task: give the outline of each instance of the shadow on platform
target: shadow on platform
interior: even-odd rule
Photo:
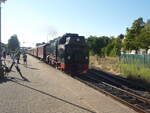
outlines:
[[[16,77],[12,77],[6,76],[8,77],[5,76],[4,78],[0,78],[0,84],[3,83],[11,81],[16,81],[17,83],[18,79],[20,81],[30,82],[26,77],[22,76],[21,75],[22,79]]]
[[[26,68],[28,68],[34,70],[40,70],[40,69],[32,67],[27,66]]]
[[[40,70],[40,69],[33,67],[32,68],[30,64],[27,64],[27,66],[24,64],[19,63],[21,64],[19,65],[22,65],[27,68],[35,70]]]
[[[27,79],[27,78],[23,76],[21,71],[20,68],[16,67],[16,69],[20,76],[22,77],[23,81],[31,82]]]
[[[25,64],[23,63],[18,64],[21,65],[25,66]],[[27,66],[32,66],[29,64],[27,64]]]
[[[11,79],[9,80],[17,84],[25,87],[40,93],[47,96],[51,97],[55,99],[63,102],[71,105],[75,107],[86,111],[90,113],[97,113],[93,111],[79,105],[72,103],[68,101],[55,96],[48,93],[34,88],[29,86],[25,85],[13,80],[14,79]]]

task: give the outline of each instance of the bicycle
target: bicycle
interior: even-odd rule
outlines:
[[[3,75],[0,76],[2,78],[6,76],[7,75],[9,75],[7,74],[11,72],[14,65],[15,65],[15,67],[17,71],[17,73],[18,71],[20,75],[21,73],[20,69],[18,65],[15,61],[16,60],[13,60],[11,66],[9,67],[7,66],[5,60],[2,60],[2,70],[1,68]]]
[[[8,71],[9,73],[9,68],[7,66],[5,61],[3,59],[2,62],[3,60],[1,67],[1,73],[0,78],[3,78],[6,74],[7,76]]]

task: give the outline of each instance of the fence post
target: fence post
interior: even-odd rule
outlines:
[[[144,68],[145,66],[145,53],[144,55]]]

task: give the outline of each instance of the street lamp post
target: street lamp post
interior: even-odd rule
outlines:
[[[3,77],[4,75],[4,71],[3,70],[1,56],[2,58],[2,47],[1,34],[1,4],[5,2],[7,0],[0,0],[0,77]]]

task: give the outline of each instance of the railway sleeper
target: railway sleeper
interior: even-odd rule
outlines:
[[[112,90],[113,94],[119,95],[123,95],[121,96],[126,95],[124,93],[118,90],[114,89]]]
[[[145,111],[149,113],[150,113],[150,109],[146,109]]]
[[[150,105],[143,103],[137,103],[141,106],[144,106],[144,108],[149,109],[150,109]]]
[[[124,95],[120,95],[118,96],[124,100],[128,100],[132,99],[132,97]]]
[[[130,103],[135,105],[139,103],[135,100],[137,99],[132,98],[128,100],[125,100]]]
[[[150,109],[149,106],[144,106],[144,107],[138,104],[135,104],[135,106],[139,108],[144,110],[145,111],[147,112],[145,113],[150,113]]]

